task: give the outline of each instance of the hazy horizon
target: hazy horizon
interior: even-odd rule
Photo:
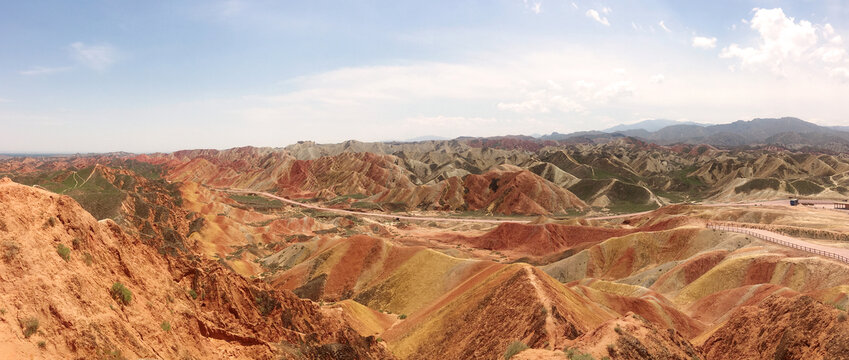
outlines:
[[[304,139],[328,144],[354,139],[365,142],[410,139],[425,135],[445,137],[564,133],[601,129],[655,118],[713,124],[789,115],[824,126],[849,125],[849,59],[844,41],[849,35],[849,7],[841,2],[746,1],[692,2],[658,1],[641,2],[520,0],[410,3],[380,2],[350,4],[329,2],[283,3],[231,0],[129,3],[8,2],[0,5],[0,33],[16,35],[0,37],[0,127],[0,153],[34,153],[169,152],[181,149],[250,146],[282,147]]]

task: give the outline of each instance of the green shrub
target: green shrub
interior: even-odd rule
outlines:
[[[406,314],[402,314],[398,317],[401,319],[406,319],[407,317],[407,315]]]
[[[162,329],[162,330],[167,332],[170,331],[171,327],[170,323],[167,321],[163,321],[160,326]]]
[[[110,292],[112,297],[116,300],[120,302],[124,305],[129,305],[132,299],[132,295],[131,291],[127,288],[120,282],[115,282],[112,287]]]
[[[84,259],[84,263],[88,266],[91,266],[93,262],[93,258],[91,254],[87,252],[83,254]]]
[[[75,237],[72,241],[72,247],[73,249],[78,250],[80,247],[81,243],[81,239],[77,237]]]
[[[42,349],[45,349],[46,347],[46,341],[42,340],[37,342],[37,346]]]
[[[57,247],[57,252],[61,258],[65,260],[65,261],[69,261],[70,259],[70,248],[66,247],[65,245],[60,243]]]
[[[37,332],[39,327],[39,321],[36,317],[32,317],[23,321],[21,325],[25,338],[29,338],[29,337]]]
[[[196,291],[194,289],[190,289],[189,291],[189,295],[191,296],[193,300],[196,299],[197,299],[198,295]]]
[[[504,357],[505,360],[512,358],[515,355],[528,348],[529,347],[525,344],[519,341],[514,341],[513,343],[509,344],[505,352]]]

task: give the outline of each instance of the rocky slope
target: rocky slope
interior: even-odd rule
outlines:
[[[312,358],[336,358],[340,356],[378,358],[391,356],[373,339],[362,337],[340,318],[288,292],[272,289],[260,282],[253,282],[224,269],[213,262],[163,255],[155,248],[128,234],[112,220],[97,221],[71,198],[17,184],[3,178],[0,182],[0,234],[4,256],[0,264],[0,303],[2,307],[0,326],[0,353],[37,358],[151,357],[156,358],[254,358],[290,357],[298,352]]]
[[[776,359],[849,359],[849,324],[846,312],[820,303],[807,296],[800,296],[789,298],[771,296],[756,305],[739,309],[726,324],[714,332],[701,347],[708,359],[722,360],[763,358]]]

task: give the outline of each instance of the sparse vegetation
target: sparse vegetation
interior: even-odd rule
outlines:
[[[83,255],[83,258],[85,265],[90,266],[91,266],[93,262],[93,258],[91,254],[87,252],[86,251]]]
[[[528,349],[528,346],[522,342],[518,341],[515,341],[508,345],[508,346],[504,354],[504,359],[506,360],[511,358],[515,355],[526,349]]]
[[[810,181],[804,180],[797,180],[787,185],[792,186],[796,191],[799,195],[811,195],[818,194],[826,189],[821,186],[816,184]]]
[[[25,338],[28,338],[37,332],[39,327],[39,322],[38,318],[34,317],[30,317],[22,322],[21,325]]]
[[[72,247],[74,250],[78,250],[80,248],[81,244],[81,239],[77,237],[75,237],[72,241]]]
[[[383,211],[382,207],[378,204],[372,202],[358,201],[353,203],[349,206],[353,209],[361,209],[372,210]]]
[[[399,319],[403,319],[402,320],[407,318],[407,315],[405,314],[401,314],[399,317]]]
[[[167,321],[163,321],[160,325],[160,326],[162,330],[167,332],[171,330],[171,326],[169,322]]]
[[[255,302],[260,312],[263,316],[267,316],[277,308],[280,306],[279,301],[269,292],[264,291],[260,291],[255,297]]]
[[[230,198],[236,201],[242,206],[252,208],[259,211],[278,209],[283,207],[283,203],[279,200],[266,198],[267,197],[251,194],[245,195],[235,194],[231,194]]]
[[[66,247],[65,245],[61,243],[57,245],[57,252],[62,259],[66,261],[70,261],[70,248]]]
[[[3,258],[5,262],[9,262],[19,255],[20,251],[20,246],[17,242],[11,241],[7,241],[3,243]]]
[[[570,348],[566,348],[568,349],[564,349],[564,351],[568,359],[573,360],[594,360],[594,358],[591,354],[581,352],[576,349]]]
[[[770,189],[774,190],[778,190],[780,185],[780,181],[776,179],[772,178],[759,178],[755,179],[752,179],[740,186],[734,188],[735,193],[749,193],[755,191]]]
[[[45,224],[45,228],[57,226],[55,225],[58,223],[58,219],[56,217],[52,216],[49,216]]]
[[[41,349],[45,349],[46,347],[46,341],[42,340],[41,340],[37,342],[37,346]]]
[[[124,305],[129,305],[132,299],[132,294],[130,290],[120,282],[114,282],[110,292],[112,297]]]
[[[97,353],[97,359],[114,360],[127,360],[127,358],[123,355],[121,351],[117,349],[108,350],[104,351],[98,348]]]
[[[192,298],[193,300],[197,299],[198,295],[196,291],[193,289],[189,289],[188,293]]]

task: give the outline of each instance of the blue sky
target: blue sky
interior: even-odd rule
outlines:
[[[849,125],[849,58],[847,54],[849,1],[573,1],[527,0],[401,2],[397,1],[195,1],[129,2],[109,1],[0,1],[0,152],[145,152],[241,146],[284,146],[300,140],[335,142],[351,139],[370,141],[411,138],[424,135],[451,137],[581,131],[655,118],[721,123],[757,117],[794,116],[825,125]]]

